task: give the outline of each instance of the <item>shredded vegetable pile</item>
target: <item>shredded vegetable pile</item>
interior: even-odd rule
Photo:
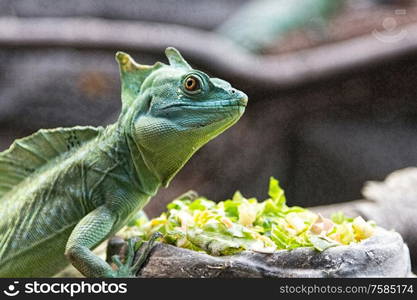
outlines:
[[[162,213],[159,217],[149,220],[144,216],[132,221],[124,231],[124,236],[138,236],[144,240],[148,240],[153,233],[158,232],[162,233],[162,242],[197,251],[202,251],[215,256],[230,255],[246,250],[269,253],[282,249],[289,250],[301,247],[311,247],[319,251],[323,251],[328,248],[340,245],[346,245],[359,242],[373,235],[376,225],[371,221],[366,222],[362,217],[349,218],[340,212],[332,215],[331,220],[299,206],[287,207],[284,193],[276,179],[271,178],[269,185],[269,198],[259,203],[256,198],[245,198],[240,192],[236,192],[231,199],[216,203],[203,197],[196,196],[195,193],[190,192],[172,201],[167,207],[167,212]]]

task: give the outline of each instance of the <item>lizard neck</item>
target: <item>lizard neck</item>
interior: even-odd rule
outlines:
[[[142,155],[136,146],[128,130],[121,123],[116,123],[108,126],[103,134],[105,138],[111,141],[108,145],[111,149],[108,150],[111,151],[118,157],[118,159],[123,166],[133,185],[137,187],[138,191],[148,196],[154,196],[161,185],[160,181],[146,165]]]

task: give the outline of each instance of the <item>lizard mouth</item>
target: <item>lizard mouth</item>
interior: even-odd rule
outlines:
[[[194,108],[209,109],[213,109],[220,110],[229,107],[246,107],[248,100],[249,99],[245,96],[238,99],[226,100],[222,100],[203,103],[205,102],[195,103],[173,103],[165,106],[161,109],[171,109],[176,107],[183,108]]]

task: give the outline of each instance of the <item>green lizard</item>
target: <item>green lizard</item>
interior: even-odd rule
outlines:
[[[128,54],[119,52],[115,55],[120,67],[122,88],[122,110],[117,122],[104,128],[84,127],[43,129],[28,137],[15,141],[10,148],[0,154],[0,277],[48,277],[63,269],[70,262],[84,275],[90,277],[116,277],[133,276],[132,261],[132,250],[124,265],[116,257],[115,262],[119,268],[115,270],[90,251],[120,229],[145,206],[161,187],[166,187],[175,175],[199,148],[231,126],[242,116],[247,102],[247,95],[233,88],[224,80],[212,78],[200,71],[192,69],[175,48],[166,48],[166,54],[170,65],[158,62],[151,66],[137,64]]]

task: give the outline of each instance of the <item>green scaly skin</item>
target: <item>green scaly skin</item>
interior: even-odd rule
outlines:
[[[209,77],[201,71],[192,69],[175,48],[167,48],[166,53],[170,64],[157,63],[152,66],[139,65],[126,54],[118,52],[116,56],[120,66],[122,86],[122,111],[117,122],[104,128],[78,127],[68,129],[42,130],[27,138],[15,141],[11,148],[0,154],[0,277],[46,277],[54,275],[70,262],[84,275],[90,277],[122,277],[135,275],[129,265],[123,265],[116,259],[118,269],[114,270],[103,260],[92,253],[93,249],[120,229],[138,212],[142,209],[161,187],[166,187],[170,181],[198,149],[235,123],[243,114],[247,101],[247,95],[234,89],[225,81]],[[26,158],[40,163],[35,167],[22,167]],[[186,86],[191,81],[197,84],[189,91]],[[128,264],[133,262],[129,257]]]

